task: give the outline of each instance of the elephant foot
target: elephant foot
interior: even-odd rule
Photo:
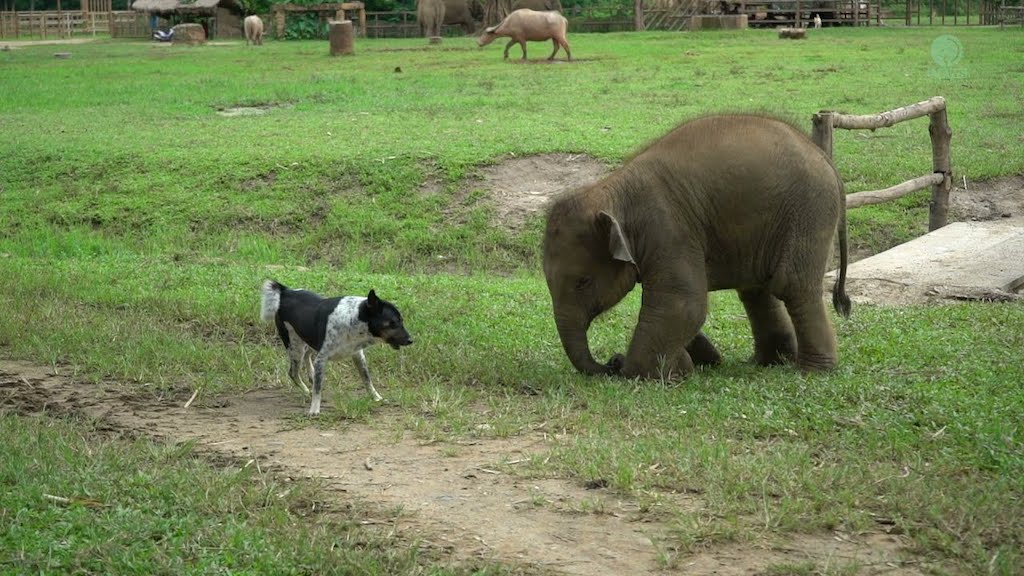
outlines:
[[[693,364],[696,366],[716,366],[721,364],[722,356],[705,334],[701,332],[694,339],[690,344],[686,346],[686,350],[689,354]]]
[[[765,338],[755,343],[755,351],[751,361],[760,366],[767,366],[780,365],[797,360],[796,345],[795,337],[791,334],[778,334]]]
[[[611,375],[620,375],[625,363],[625,356],[620,353],[615,353],[605,365]]]
[[[837,363],[837,358],[834,356],[815,354],[805,354],[797,356],[797,364],[800,369],[805,372],[825,372],[834,369]]]

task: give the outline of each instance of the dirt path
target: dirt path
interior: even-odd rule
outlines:
[[[857,564],[861,574],[918,575],[917,564],[901,558],[902,537],[882,534],[800,536],[782,543],[731,544],[680,558],[663,546],[670,528],[640,513],[639,503],[604,489],[591,490],[562,479],[523,480],[498,469],[543,454],[548,450],[550,439],[542,430],[507,439],[480,440],[456,444],[424,443],[386,424],[400,416],[395,408],[382,407],[376,416],[381,426],[350,424],[330,429],[307,425],[295,417],[303,412],[302,402],[284,390],[261,390],[184,409],[187,398],[146,399],[125,394],[116,384],[100,385],[80,383],[45,368],[20,362],[0,361],[0,408],[23,413],[77,413],[96,418],[117,429],[172,442],[194,441],[198,453],[242,463],[255,462],[263,470],[284,478],[319,478],[329,497],[340,504],[357,500],[373,503],[380,510],[392,510],[385,522],[406,536],[449,553],[453,559],[483,558],[521,565],[541,573],[589,575],[680,572],[695,575],[745,575],[762,573],[772,565],[812,563],[819,567]],[[699,500],[665,495],[684,508],[700,509]]]

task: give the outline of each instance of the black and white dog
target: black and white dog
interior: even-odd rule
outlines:
[[[354,296],[326,298],[305,290],[290,289],[274,280],[266,280],[262,287],[261,316],[264,321],[274,320],[280,337],[290,358],[289,377],[309,393],[299,376],[300,366],[309,362],[314,389],[308,415],[315,416],[320,412],[322,384],[327,360],[338,354],[348,354],[359,371],[367,390],[374,400],[382,400],[372,383],[363,349],[378,342],[384,342],[396,349],[413,343],[403,324],[401,315],[394,305],[377,297],[372,289],[366,298]]]

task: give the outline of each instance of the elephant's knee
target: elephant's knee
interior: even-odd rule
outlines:
[[[633,378],[637,377],[647,379],[672,380],[686,377],[694,371],[694,363],[689,354],[686,350],[682,350],[674,357],[660,354],[646,362],[632,361],[627,357],[620,374],[628,378]]]

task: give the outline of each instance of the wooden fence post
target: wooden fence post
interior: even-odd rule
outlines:
[[[276,38],[280,40],[285,38],[285,14],[284,10],[276,6],[273,7],[276,32]]]
[[[820,148],[824,151],[829,158],[833,158],[833,113],[828,111],[822,111],[813,115],[812,120],[813,125],[812,134],[812,141]]]
[[[952,132],[947,120],[946,108],[945,107],[930,114],[929,133],[932,141],[933,161],[933,172],[944,176],[942,182],[933,185],[932,198],[929,208],[929,230],[933,231],[946,225],[948,217],[948,207],[952,181],[951,160],[951,140]]]
[[[341,21],[328,21],[329,28],[330,56],[344,55],[349,55],[354,53],[354,42],[353,23],[349,20]]]

